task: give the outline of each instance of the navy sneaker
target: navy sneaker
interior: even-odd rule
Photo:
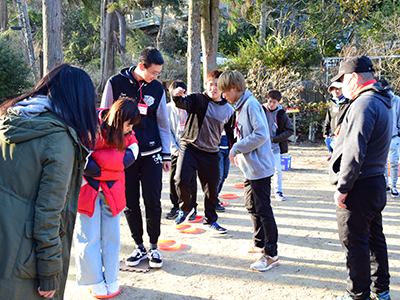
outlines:
[[[219,200],[216,207],[216,211],[219,212],[225,212],[225,207],[223,207],[222,208],[221,203]]]
[[[212,225],[210,224],[203,224],[203,228],[204,230],[212,232],[218,234],[225,234],[227,231],[228,230],[222,227],[216,222],[215,221]]]
[[[189,211],[191,212],[184,212],[181,210],[179,211],[178,216],[175,220],[175,224],[178,225],[183,225],[187,223],[190,217],[195,211],[195,209],[193,208]]]
[[[370,295],[370,299],[373,300],[391,300],[389,292],[389,290],[386,291],[381,293],[377,293],[371,292]]]
[[[178,216],[179,208],[180,207],[173,207],[170,212],[166,214],[166,218],[171,220],[176,218]]]
[[[193,214],[189,217],[189,221],[195,221],[196,220],[196,216],[197,214],[196,209]]]

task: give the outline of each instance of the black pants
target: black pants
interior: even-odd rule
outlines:
[[[126,188],[126,196],[127,206],[124,212],[133,238],[136,244],[143,244],[143,224],[140,206],[140,192],[139,188],[141,183],[143,197],[145,206],[147,231],[150,239],[150,243],[156,244],[160,235],[161,211],[161,205],[162,175],[162,162],[160,154],[151,155],[139,158],[135,163],[125,170]]]
[[[380,293],[389,289],[389,277],[387,247],[382,227],[382,211],[386,204],[386,185],[384,175],[381,176],[359,179],[355,183],[353,188],[348,194],[345,201],[347,209],[336,208],[339,238],[346,255],[346,264],[349,276],[347,282],[347,291],[353,299],[358,299],[360,300],[369,299],[370,290],[376,293]]]
[[[181,208],[184,212],[189,212],[193,206],[191,199],[191,195],[192,183],[195,178],[197,170],[204,195],[204,205],[205,217],[204,224],[212,224],[217,221],[218,217],[216,211],[216,207],[218,202],[217,193],[217,189],[219,181],[219,156],[218,152],[212,153],[206,152],[189,145],[183,145],[181,144],[178,158],[176,175],[175,178],[179,202],[182,203]]]
[[[171,155],[171,167],[169,180],[170,186],[170,199],[172,203],[174,208],[179,208],[179,198],[176,190],[175,177],[177,167],[177,163],[178,157],[179,156]],[[197,171],[192,182],[191,196],[192,202],[193,207],[197,208]]]
[[[246,179],[244,183],[245,207],[250,214],[253,226],[253,239],[255,246],[263,248],[266,254],[272,257],[277,255],[277,249],[278,233],[274,215],[272,210],[270,196],[271,186],[271,176],[256,180],[250,180]]]

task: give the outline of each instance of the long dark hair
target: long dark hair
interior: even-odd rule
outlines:
[[[135,125],[139,123],[141,118],[138,108],[137,103],[132,98],[124,97],[126,98],[121,98],[114,102],[111,107],[103,117],[102,128],[106,130],[106,139],[108,144],[117,147],[118,150],[121,151],[126,147],[124,135],[123,130],[123,125],[127,120],[129,125]]]
[[[68,125],[74,129],[85,146],[92,149],[94,146],[98,123],[95,108],[95,90],[92,82],[88,74],[80,68],[73,67],[68,64],[61,64],[50,71],[47,75],[43,77],[35,87],[26,93],[16,98],[8,100],[0,106],[0,115],[5,115],[8,109],[20,101],[36,95],[44,95],[50,97],[52,112]]]

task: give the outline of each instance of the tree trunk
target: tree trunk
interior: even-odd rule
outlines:
[[[163,31],[164,19],[167,7],[167,5],[166,4],[162,4],[160,9],[161,15],[159,28],[156,41],[157,43],[157,47],[159,50],[162,37]]]
[[[122,11],[118,10],[115,10],[117,18],[118,18],[119,30],[119,39],[115,40],[118,42],[118,51],[120,55],[120,60],[122,65],[129,63],[129,62],[126,55],[126,35],[127,33],[126,28],[126,24],[125,15]]]
[[[17,0],[16,2],[18,9],[19,19],[18,17],[19,24],[22,29],[21,30],[22,40],[25,47],[25,53],[28,63],[29,61],[29,66],[33,71],[35,82],[37,82],[40,80],[39,75],[37,71],[36,65],[36,58],[33,45],[33,40],[31,32],[31,28],[29,18],[26,2],[25,0]]]
[[[203,58],[203,81],[205,82],[206,77],[209,72],[217,67],[217,54],[218,48],[219,26],[219,0],[202,0],[201,32],[201,38]]]
[[[7,0],[0,0],[0,33],[5,32],[8,28],[8,17],[7,4]]]
[[[261,4],[260,15],[260,19],[259,30],[260,34],[259,41],[259,45],[260,47],[264,45],[265,43],[266,34],[267,18],[267,11],[266,4],[264,3]]]
[[[188,59],[188,76],[187,85],[189,93],[201,92],[201,71],[200,67],[201,61],[200,59],[201,55],[201,43],[200,39],[201,31],[201,6],[202,0],[189,0],[189,13],[188,36],[188,49],[187,53]]]
[[[109,78],[116,73],[116,47],[114,37],[113,28],[115,25],[115,13],[108,13],[106,11],[108,3],[113,2],[113,0],[102,0],[101,11],[101,77],[97,91],[98,95],[102,93],[106,83]]]
[[[62,37],[63,39],[62,26],[61,0],[42,0],[43,11],[43,41],[44,63],[44,71],[45,75],[51,70],[55,67],[63,62],[63,56]]]

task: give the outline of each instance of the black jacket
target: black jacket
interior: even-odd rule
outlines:
[[[132,75],[135,65],[133,67],[122,69],[120,73],[110,78],[109,83],[105,88],[102,103],[102,107],[109,107],[109,104],[123,97],[129,97],[134,99],[139,103],[146,103],[148,106],[147,115],[141,115],[141,120],[139,124],[134,125],[133,129],[139,144],[140,154],[144,156],[156,153],[161,152],[164,160],[170,160],[170,131],[167,112],[164,89],[161,83],[156,80],[151,81],[150,83],[144,82],[138,82]],[[112,97],[112,99],[107,98]]]
[[[344,118],[346,113],[350,106],[351,102],[347,99],[345,99],[337,105],[335,100],[331,99],[328,107],[323,131],[323,135],[329,136],[330,134],[334,134],[338,126],[342,124]]]
[[[289,117],[286,113],[284,109],[280,109],[277,113],[277,123],[278,127],[275,136],[271,137],[271,141],[274,143],[279,143],[280,151],[281,155],[288,152],[288,143],[287,139],[294,133],[294,128],[292,123]],[[267,108],[263,105],[264,112],[267,114]]]
[[[206,93],[196,93],[183,97],[173,97],[173,100],[178,108],[185,109],[188,115],[185,127],[181,139],[181,143],[190,144],[206,152],[218,152],[223,128],[224,129],[231,144],[234,143],[233,131],[234,123],[234,109],[229,105],[225,99],[217,102],[213,101]]]

